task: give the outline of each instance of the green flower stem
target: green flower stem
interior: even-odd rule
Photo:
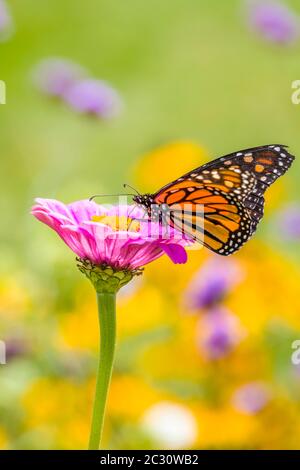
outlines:
[[[89,260],[77,258],[77,265],[79,269],[92,283],[97,293],[99,321],[100,329],[100,355],[97,374],[96,388],[89,446],[89,450],[94,450],[99,449],[103,427],[107,397],[111,378],[114,357],[116,337],[116,295],[119,289],[126,285],[135,276],[142,274],[142,269],[118,269],[105,264],[97,265]]]
[[[100,332],[100,355],[98,365],[97,377],[91,429],[89,444],[89,450],[95,450],[99,449],[102,433],[107,399],[111,378],[114,358],[116,338],[116,293],[106,292],[97,292],[98,309]]]

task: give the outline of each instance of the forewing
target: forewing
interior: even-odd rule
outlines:
[[[190,172],[158,191],[153,197],[156,204],[168,204],[170,212],[170,224],[174,226],[192,239],[201,242],[211,250],[223,255],[229,255],[238,250],[249,238],[254,232],[263,215],[264,201],[264,192],[278,177],[285,173],[292,163],[294,157],[288,153],[285,146],[277,145],[270,145],[245,150],[219,158],[200,167]]]

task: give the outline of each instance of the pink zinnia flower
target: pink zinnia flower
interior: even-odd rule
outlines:
[[[59,201],[51,199],[42,199],[38,198],[32,209],[32,213],[36,218],[55,230],[62,239],[81,260],[87,260],[96,265],[106,265],[118,270],[133,270],[138,269],[165,254],[175,263],[186,263],[187,255],[184,247],[187,243],[177,231],[170,229],[168,237],[163,237],[161,224],[147,221],[139,221],[135,219],[145,219],[144,211],[136,206],[114,206],[109,209],[97,204],[93,201],[83,200],[66,205]]]

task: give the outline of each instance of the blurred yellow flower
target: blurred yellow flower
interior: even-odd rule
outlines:
[[[164,185],[176,179],[185,173],[195,168],[200,166],[208,160],[209,156],[207,150],[195,143],[188,141],[179,141],[170,143],[156,149],[141,157],[139,161],[135,165],[133,172],[134,180],[137,187],[140,192],[146,191],[147,192],[155,191]]]
[[[274,450],[279,449],[296,450],[300,448],[300,435],[299,412],[299,405],[283,396],[282,396],[277,400],[262,413],[257,420],[257,426],[255,434],[252,438],[252,444],[255,449],[269,449]]]
[[[7,449],[8,445],[8,438],[4,429],[2,428],[0,428],[0,450],[2,450]]]
[[[118,307],[118,333],[120,338],[136,334],[140,332],[148,330],[154,327],[165,323],[168,316],[168,310],[165,297],[161,295],[161,291],[154,286],[146,285],[142,284],[139,288],[123,296],[121,291]],[[93,350],[98,349],[99,335],[98,317],[95,313],[96,305],[96,300],[92,294],[79,304],[74,311],[64,315],[59,323],[58,344],[62,347],[68,347],[76,349],[89,350]]]
[[[150,406],[160,400],[167,398],[167,394],[165,394],[156,390],[148,384],[146,382],[143,378],[129,375],[120,375],[114,374],[108,399],[108,416],[116,416],[120,418],[124,418],[136,421],[140,418],[143,412]]]
[[[201,266],[204,261],[213,255],[205,248],[199,250],[191,250],[187,249],[188,257],[188,263],[181,265],[175,265],[171,263],[167,257],[162,257],[150,265],[145,270],[145,280],[154,285],[160,288],[163,286],[164,292],[163,296],[171,296],[172,294],[174,301],[176,298],[176,303],[179,304],[184,289],[186,288],[188,280],[190,280],[192,276]]]
[[[251,334],[262,334],[265,326],[270,321],[274,319],[279,318],[294,328],[300,329],[300,299],[298,295],[298,288],[300,280],[300,271],[299,267],[266,245],[258,241],[253,241],[247,246],[237,255],[246,273],[245,279],[228,299],[228,304],[232,310],[239,316],[243,324]]]
[[[169,379],[179,380],[192,379],[199,380],[205,373],[204,362],[198,352],[196,346],[196,328],[197,318],[192,316],[183,316],[173,307],[169,313],[169,324],[174,326],[174,331],[170,336],[170,338],[166,339],[158,344],[152,344],[139,359],[139,367],[154,380]]]
[[[65,314],[60,321],[58,335],[58,344],[64,347],[68,347],[80,350],[97,350],[99,345],[99,331],[98,318],[96,313],[96,299],[93,291],[85,299],[81,301],[73,312]]]
[[[22,398],[22,402],[26,416],[26,427],[31,430],[45,426],[50,430],[54,440],[55,447],[61,448],[65,447],[70,448],[85,448],[88,439],[90,422],[90,414],[93,392],[90,382],[84,383],[69,382],[63,379],[47,378],[36,380],[29,388]]]
[[[288,180],[289,176],[285,174],[285,177],[276,181],[276,184],[270,186],[267,191],[265,197],[265,206],[264,210],[265,216],[275,211],[274,210],[282,205],[282,201],[287,200],[289,191]]]
[[[121,337],[129,336],[139,332],[146,331],[152,328],[166,323],[169,313],[167,300],[161,293],[160,289],[145,283],[135,294],[124,299],[120,303],[118,307],[118,330]]]
[[[219,407],[205,407],[196,404],[194,407],[194,412],[198,422],[199,432],[199,439],[197,443],[197,448],[204,449],[237,449],[251,447],[251,439],[256,429],[256,418],[252,416],[242,414],[234,410],[231,406]]]
[[[28,290],[22,285],[24,283],[16,278],[11,278],[7,277],[0,279],[0,318],[3,314],[4,317],[18,317],[26,313],[31,305],[31,300],[28,294]]]

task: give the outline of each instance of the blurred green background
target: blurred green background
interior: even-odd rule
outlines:
[[[4,365],[0,365],[0,445],[4,448],[85,448],[88,436],[96,361],[97,329],[93,289],[76,269],[73,255],[56,236],[29,215],[35,197],[57,198],[67,203],[97,193],[120,192],[125,181],[143,191],[158,189],[155,167],[151,170],[151,152],[159,151],[165,181],[179,175],[176,171],[177,162],[186,160],[187,171],[192,160],[186,159],[185,149],[198,145],[206,159],[244,148],[270,143],[287,143],[296,157],[300,148],[300,107],[291,103],[291,82],[300,78],[299,63],[300,43],[287,47],[265,42],[247,28],[243,2],[235,0],[200,2],[196,0],[149,1],[79,0],[11,0],[9,4],[15,27],[13,37],[0,45],[1,55],[0,79],[7,85],[7,104],[0,107],[1,151],[1,219],[0,338],[18,349]],[[165,447],[225,448],[299,448],[300,430],[300,374],[290,361],[292,340],[300,338],[300,303],[297,292],[300,279],[298,242],[287,243],[275,224],[277,213],[298,199],[299,162],[297,158],[292,168],[270,191],[265,218],[253,240],[234,257],[244,273],[243,279],[221,303],[242,321],[245,338],[227,355],[217,360],[207,360],[197,348],[197,332],[206,313],[200,309],[193,315],[187,315],[183,298],[193,275],[211,256],[205,250],[191,254],[191,262],[185,267],[172,266],[167,260],[159,260],[145,270],[143,278],[120,299],[119,346],[104,438],[106,447],[126,449]],[[87,68],[92,76],[106,80],[119,92],[124,104],[122,113],[113,119],[104,121],[76,113],[61,104],[42,95],[32,84],[32,69],[43,59],[54,56],[67,58]],[[231,398],[240,386],[258,381],[270,390],[270,400],[256,412],[244,413],[234,407]],[[168,406],[178,407],[178,422],[170,419]],[[173,142],[185,142],[174,146],[174,155],[163,146]],[[300,8],[295,0],[288,4],[300,15]],[[181,441],[173,429],[187,430]],[[154,426],[148,415],[157,405]]]

